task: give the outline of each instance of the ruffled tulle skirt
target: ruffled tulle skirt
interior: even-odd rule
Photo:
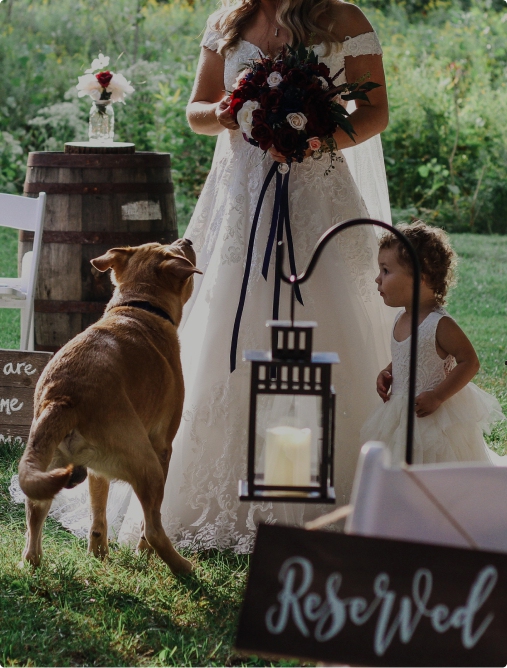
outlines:
[[[490,432],[492,424],[500,420],[506,419],[496,398],[482,390],[473,383],[469,384],[447,400],[431,415],[415,419],[414,431],[413,464],[431,464],[435,463],[477,461],[505,465],[502,458],[489,449],[482,435]],[[407,414],[407,395],[398,394],[390,397],[389,401],[377,408],[369,417],[361,429],[361,442],[382,441],[390,450],[393,465],[400,464],[405,461]]]

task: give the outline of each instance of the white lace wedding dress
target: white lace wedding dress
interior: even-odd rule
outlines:
[[[272,315],[274,257],[267,281],[260,274],[273,205],[274,183],[269,186],[260,218],[239,337],[237,369],[231,374],[229,367],[231,337],[239,298],[251,223],[263,181],[273,161],[245,141],[239,131],[224,131],[219,135],[211,170],[185,236],[193,241],[202,275],[196,278],[193,295],[185,310],[180,335],[186,394],[182,423],[174,444],[162,510],[163,524],[176,545],[199,549],[216,547],[245,552],[251,551],[258,521],[299,523],[326,508],[297,504],[239,502],[238,480],[246,475],[247,431],[249,400],[249,365],[240,359],[243,349],[268,349],[270,342],[266,322]],[[314,351],[338,351],[341,361],[333,374],[337,397],[335,484],[338,505],[347,501],[360,447],[359,429],[379,400],[375,390],[376,375],[389,362],[389,336],[393,317],[376,293],[377,243],[374,228],[366,227],[346,231],[328,245],[310,281],[301,288],[305,307],[296,304],[296,319],[318,321],[314,337]],[[304,268],[319,237],[335,223],[362,216],[391,221],[380,141],[378,137],[346,151],[327,176],[329,156],[292,165],[289,190],[291,224],[298,272]],[[108,517],[120,540],[137,541],[141,516],[139,502],[125,485],[113,485]],[[83,536],[86,532],[86,490],[77,488],[56,497],[51,513],[65,525]],[[382,53],[376,34],[372,32],[348,39],[323,60],[334,74],[344,66],[346,56]],[[225,58],[225,89],[230,91],[244,62],[259,55],[258,47],[242,40]],[[207,29],[202,44],[216,50],[220,34]],[[282,285],[280,318],[288,317],[289,293]],[[346,81],[344,72],[337,82]]]

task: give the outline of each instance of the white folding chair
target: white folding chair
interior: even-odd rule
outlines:
[[[502,461],[500,466],[493,466],[486,463],[448,463],[394,467],[390,467],[390,454],[383,444],[371,442],[363,446],[354,481],[351,502],[353,509],[347,520],[345,529],[348,533],[495,551],[507,552],[507,468]]]
[[[21,309],[21,323],[20,350],[34,350],[34,331],[33,318],[35,287],[37,278],[41,249],[46,201],[46,193],[40,193],[38,198],[30,198],[16,195],[0,194],[0,226],[34,232],[33,251],[28,252],[23,256],[22,263],[21,276],[14,278],[8,278],[0,277],[0,308]]]

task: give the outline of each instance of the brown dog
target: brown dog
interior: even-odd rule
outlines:
[[[42,553],[42,527],[55,494],[65,487],[72,487],[84,480],[88,468],[92,523],[88,549],[100,558],[108,554],[106,508],[110,479],[119,479],[130,483],[139,499],[144,512],[144,529],[137,548],[143,550],[154,549],[175,573],[189,572],[193,566],[175,550],[162,528],[160,510],[172,448],[172,442],[180,423],[184,394],[177,327],[181,320],[183,305],[190,297],[193,287],[193,273],[201,273],[195,266],[195,254],[189,241],[181,239],[168,246],[152,243],[133,248],[114,248],[91,262],[101,272],[112,269],[111,277],[116,288],[102,318],[64,346],[47,365],[37,385],[34,406],[34,417],[27,445],[19,466],[19,483],[27,498],[26,507],[28,531],[23,558],[35,566],[39,564]]]

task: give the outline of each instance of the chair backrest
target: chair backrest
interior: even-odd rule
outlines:
[[[0,226],[7,227],[29,231],[35,231],[38,223],[38,216],[40,205],[39,198],[31,198],[22,196],[6,194],[0,194]]]
[[[42,192],[37,199],[20,196],[4,194],[0,194],[0,226],[34,232],[33,253],[27,288],[26,302],[28,327],[25,338],[20,343],[20,349],[28,349],[30,327],[33,316],[34,299],[42,242],[46,203],[46,194]]]
[[[383,444],[370,442],[363,446],[355,476],[351,501],[353,510],[346,523],[346,531],[355,534],[449,545],[507,552],[507,467],[489,465],[485,463],[452,463],[391,468],[389,452]]]

